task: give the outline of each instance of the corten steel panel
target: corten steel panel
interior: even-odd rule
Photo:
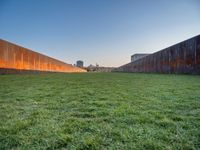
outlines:
[[[86,70],[70,65],[55,59],[36,52],[30,50],[3,40],[0,39],[0,74],[1,72],[1,71],[8,72],[15,72],[21,70],[21,71],[25,70],[29,70],[54,72],[86,72]],[[8,69],[7,70],[7,71],[4,70]]]
[[[195,70],[197,70],[200,75],[200,36],[198,36],[196,42],[196,44],[195,51],[196,49],[195,53],[196,51],[195,56],[196,54],[195,61]]]
[[[197,36],[192,38],[162,50],[135,61],[122,66],[114,70],[116,71],[129,72],[148,72],[155,73],[153,72],[162,73],[179,73],[196,74],[200,74],[200,35]]]

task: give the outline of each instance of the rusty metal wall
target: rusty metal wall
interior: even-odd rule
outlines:
[[[123,72],[141,72],[162,73],[173,73],[194,74],[200,74],[200,35],[197,36],[192,38],[172,46],[152,54],[138,60],[134,62],[129,63],[118,68],[114,70],[116,71]]]
[[[36,52],[32,51],[28,49],[11,43],[0,39],[0,71],[3,70],[5,71],[5,69],[24,70],[46,71],[51,72],[86,72],[86,70],[70,65],[55,59]]]

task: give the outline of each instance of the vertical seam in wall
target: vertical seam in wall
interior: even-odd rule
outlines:
[[[24,63],[23,52],[21,55],[22,59],[21,57],[22,61],[22,68],[20,69],[24,69],[23,65],[24,67]]]
[[[16,62],[15,58],[16,60],[16,55],[14,51],[14,66],[16,67],[16,63],[15,62]]]
[[[170,64],[171,56],[171,51],[170,48],[168,53],[169,55],[169,63],[168,61],[169,67],[169,73],[171,73],[171,68]]]
[[[195,52],[194,50],[195,56],[195,64],[196,66],[197,57],[196,59],[197,55],[196,57],[196,51],[197,47],[196,49],[197,45],[196,42],[197,44],[196,40],[198,39],[195,39],[194,41],[195,43],[194,44],[194,48]]]
[[[5,59],[6,61],[6,66],[8,66],[8,46],[9,46],[7,42],[6,47]]]
[[[34,71],[36,67],[35,66],[35,56],[34,59]]]
[[[39,65],[38,69],[40,70],[40,54],[39,57]]]

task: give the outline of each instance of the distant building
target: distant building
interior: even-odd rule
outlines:
[[[133,62],[137,60],[147,56],[148,55],[150,54],[135,54],[131,56],[131,62]]]
[[[79,67],[83,67],[83,61],[79,60],[76,62],[76,66]]]
[[[112,67],[107,67],[99,66],[97,63],[95,67],[95,65],[91,65],[91,63],[87,68],[86,66],[87,71],[92,72],[111,72],[116,68]]]

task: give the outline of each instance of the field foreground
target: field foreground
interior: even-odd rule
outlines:
[[[186,149],[200,149],[200,76],[184,75],[140,74],[116,73],[93,73],[71,74],[61,74],[24,75],[0,75],[0,149],[72,149],[157,149]]]

